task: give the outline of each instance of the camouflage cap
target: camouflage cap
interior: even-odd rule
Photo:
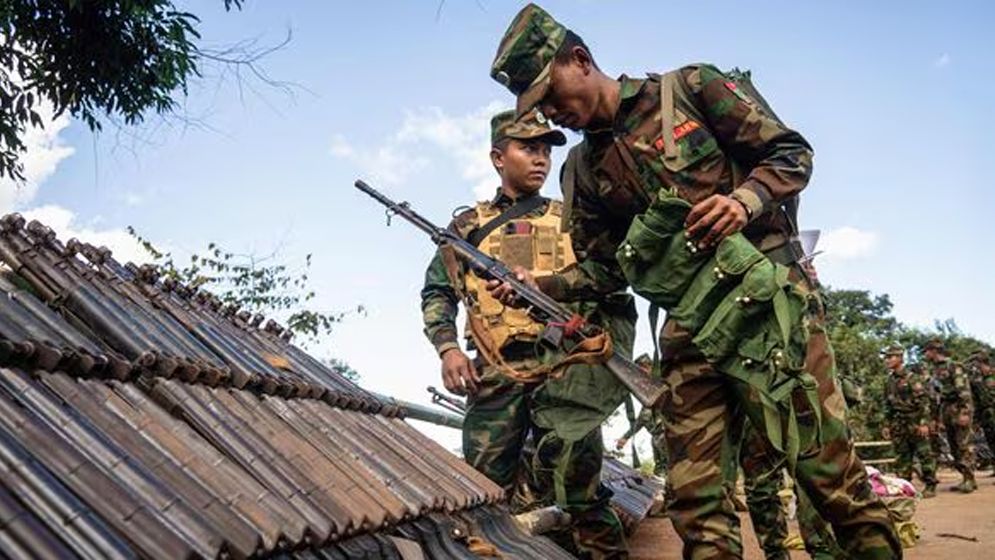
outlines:
[[[883,352],[883,356],[891,356],[895,355],[904,356],[905,351],[904,347],[897,343],[893,343],[886,348]]]
[[[945,351],[945,346],[943,340],[937,337],[934,337],[927,341],[924,347],[924,350],[931,350]]]
[[[990,355],[987,349],[980,348],[973,351],[967,358],[967,362],[973,362],[988,363],[990,359]]]
[[[516,111],[520,116],[540,102],[547,92],[549,87],[551,64],[566,36],[567,28],[559,23],[540,7],[530,3],[517,14],[503,36],[491,68],[490,74],[493,79],[506,87],[517,96]]]
[[[566,138],[562,131],[550,127],[548,121],[537,111],[531,111],[520,118],[516,118],[516,113],[513,109],[496,114],[491,120],[491,140],[492,146],[506,138],[525,140],[540,139],[552,145],[561,146],[566,143]]]

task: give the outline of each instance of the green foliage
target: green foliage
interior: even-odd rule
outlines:
[[[828,329],[840,376],[850,379],[863,390],[863,400],[859,405],[851,407],[849,422],[857,439],[877,439],[884,424],[883,407],[884,386],[888,375],[880,353],[887,346],[896,342],[905,346],[908,363],[922,360],[922,349],[928,340],[935,337],[942,339],[954,360],[963,360],[975,349],[992,347],[984,342],[961,332],[953,320],[937,321],[932,331],[903,325],[892,314],[893,305],[888,295],[874,295],[867,291],[853,290],[834,290],[827,287],[824,291]]]
[[[311,308],[316,295],[310,284],[311,255],[307,255],[301,268],[293,271],[285,264],[277,261],[274,253],[263,257],[230,252],[211,242],[203,254],[192,254],[188,265],[178,265],[171,254],[157,249],[151,242],[137,234],[133,227],[127,229],[149,254],[164,276],[171,277],[192,288],[209,290],[223,301],[254,313],[272,314],[284,317],[287,329],[312,343],[329,334],[349,313],[364,314],[366,310],[361,305],[348,312],[326,313]],[[329,363],[332,367],[341,369],[344,374],[357,375],[347,364],[333,358]]]
[[[352,381],[358,381],[359,377],[359,373],[347,363],[337,358],[330,358],[325,361],[326,365],[335,372]]]
[[[179,11],[171,0],[6,0],[0,3],[0,177],[24,181],[23,166],[19,159],[26,149],[22,139],[28,128],[44,126],[37,110],[42,102],[50,103],[57,116],[66,112],[84,122],[92,130],[100,130],[102,118],[120,119],[127,125],[140,123],[148,113],[167,114],[177,109],[177,93],[186,94],[188,78],[198,75],[199,52],[195,43],[200,37],[196,29],[199,19],[191,13]],[[224,0],[226,9],[240,8],[243,0]]]

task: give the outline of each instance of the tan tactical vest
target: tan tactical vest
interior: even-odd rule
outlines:
[[[521,266],[530,270],[534,276],[550,275],[576,262],[569,234],[561,231],[562,203],[551,200],[544,215],[538,217],[513,219],[494,230],[480,242],[479,248],[483,253],[499,259],[511,268]],[[465,287],[468,304],[468,324],[466,333],[492,349],[499,350],[516,341],[536,341],[542,331],[543,325],[533,320],[524,309],[508,308],[490,295],[486,288],[486,282],[470,271],[465,274]],[[483,225],[499,216],[501,211],[486,203],[476,205],[477,223]]]

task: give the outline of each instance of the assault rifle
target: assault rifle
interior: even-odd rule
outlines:
[[[485,254],[450,230],[437,226],[413,210],[407,202],[396,203],[361,180],[356,180],[355,186],[386,207],[388,219],[394,215],[400,216],[431,237],[432,241],[439,246],[447,246],[483,279],[500,281],[508,284],[533,318],[546,325],[541,339],[553,347],[568,354],[584,340],[602,333],[597,326],[585,322],[576,314],[541,291],[518,280],[515,274],[501,261]],[[659,381],[652,378],[630,360],[613,351],[604,364],[635,397],[645,406],[654,406],[665,391],[665,386]]]

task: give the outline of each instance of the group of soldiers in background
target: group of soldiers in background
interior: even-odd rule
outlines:
[[[953,361],[941,340],[933,338],[925,345],[923,362],[905,366],[904,361],[905,349],[898,345],[891,345],[885,352],[885,361],[889,376],[885,389],[885,405],[886,425],[882,432],[884,437],[892,441],[896,452],[896,472],[904,478],[911,481],[917,459],[920,476],[924,484],[923,496],[928,499],[936,495],[938,458],[941,453],[942,437],[948,443],[954,467],[962,476],[962,481],[951,489],[968,494],[978,489],[976,480],[975,425],[982,431],[990,449],[995,449],[995,378],[989,354],[983,349],[973,352],[963,364]]]

